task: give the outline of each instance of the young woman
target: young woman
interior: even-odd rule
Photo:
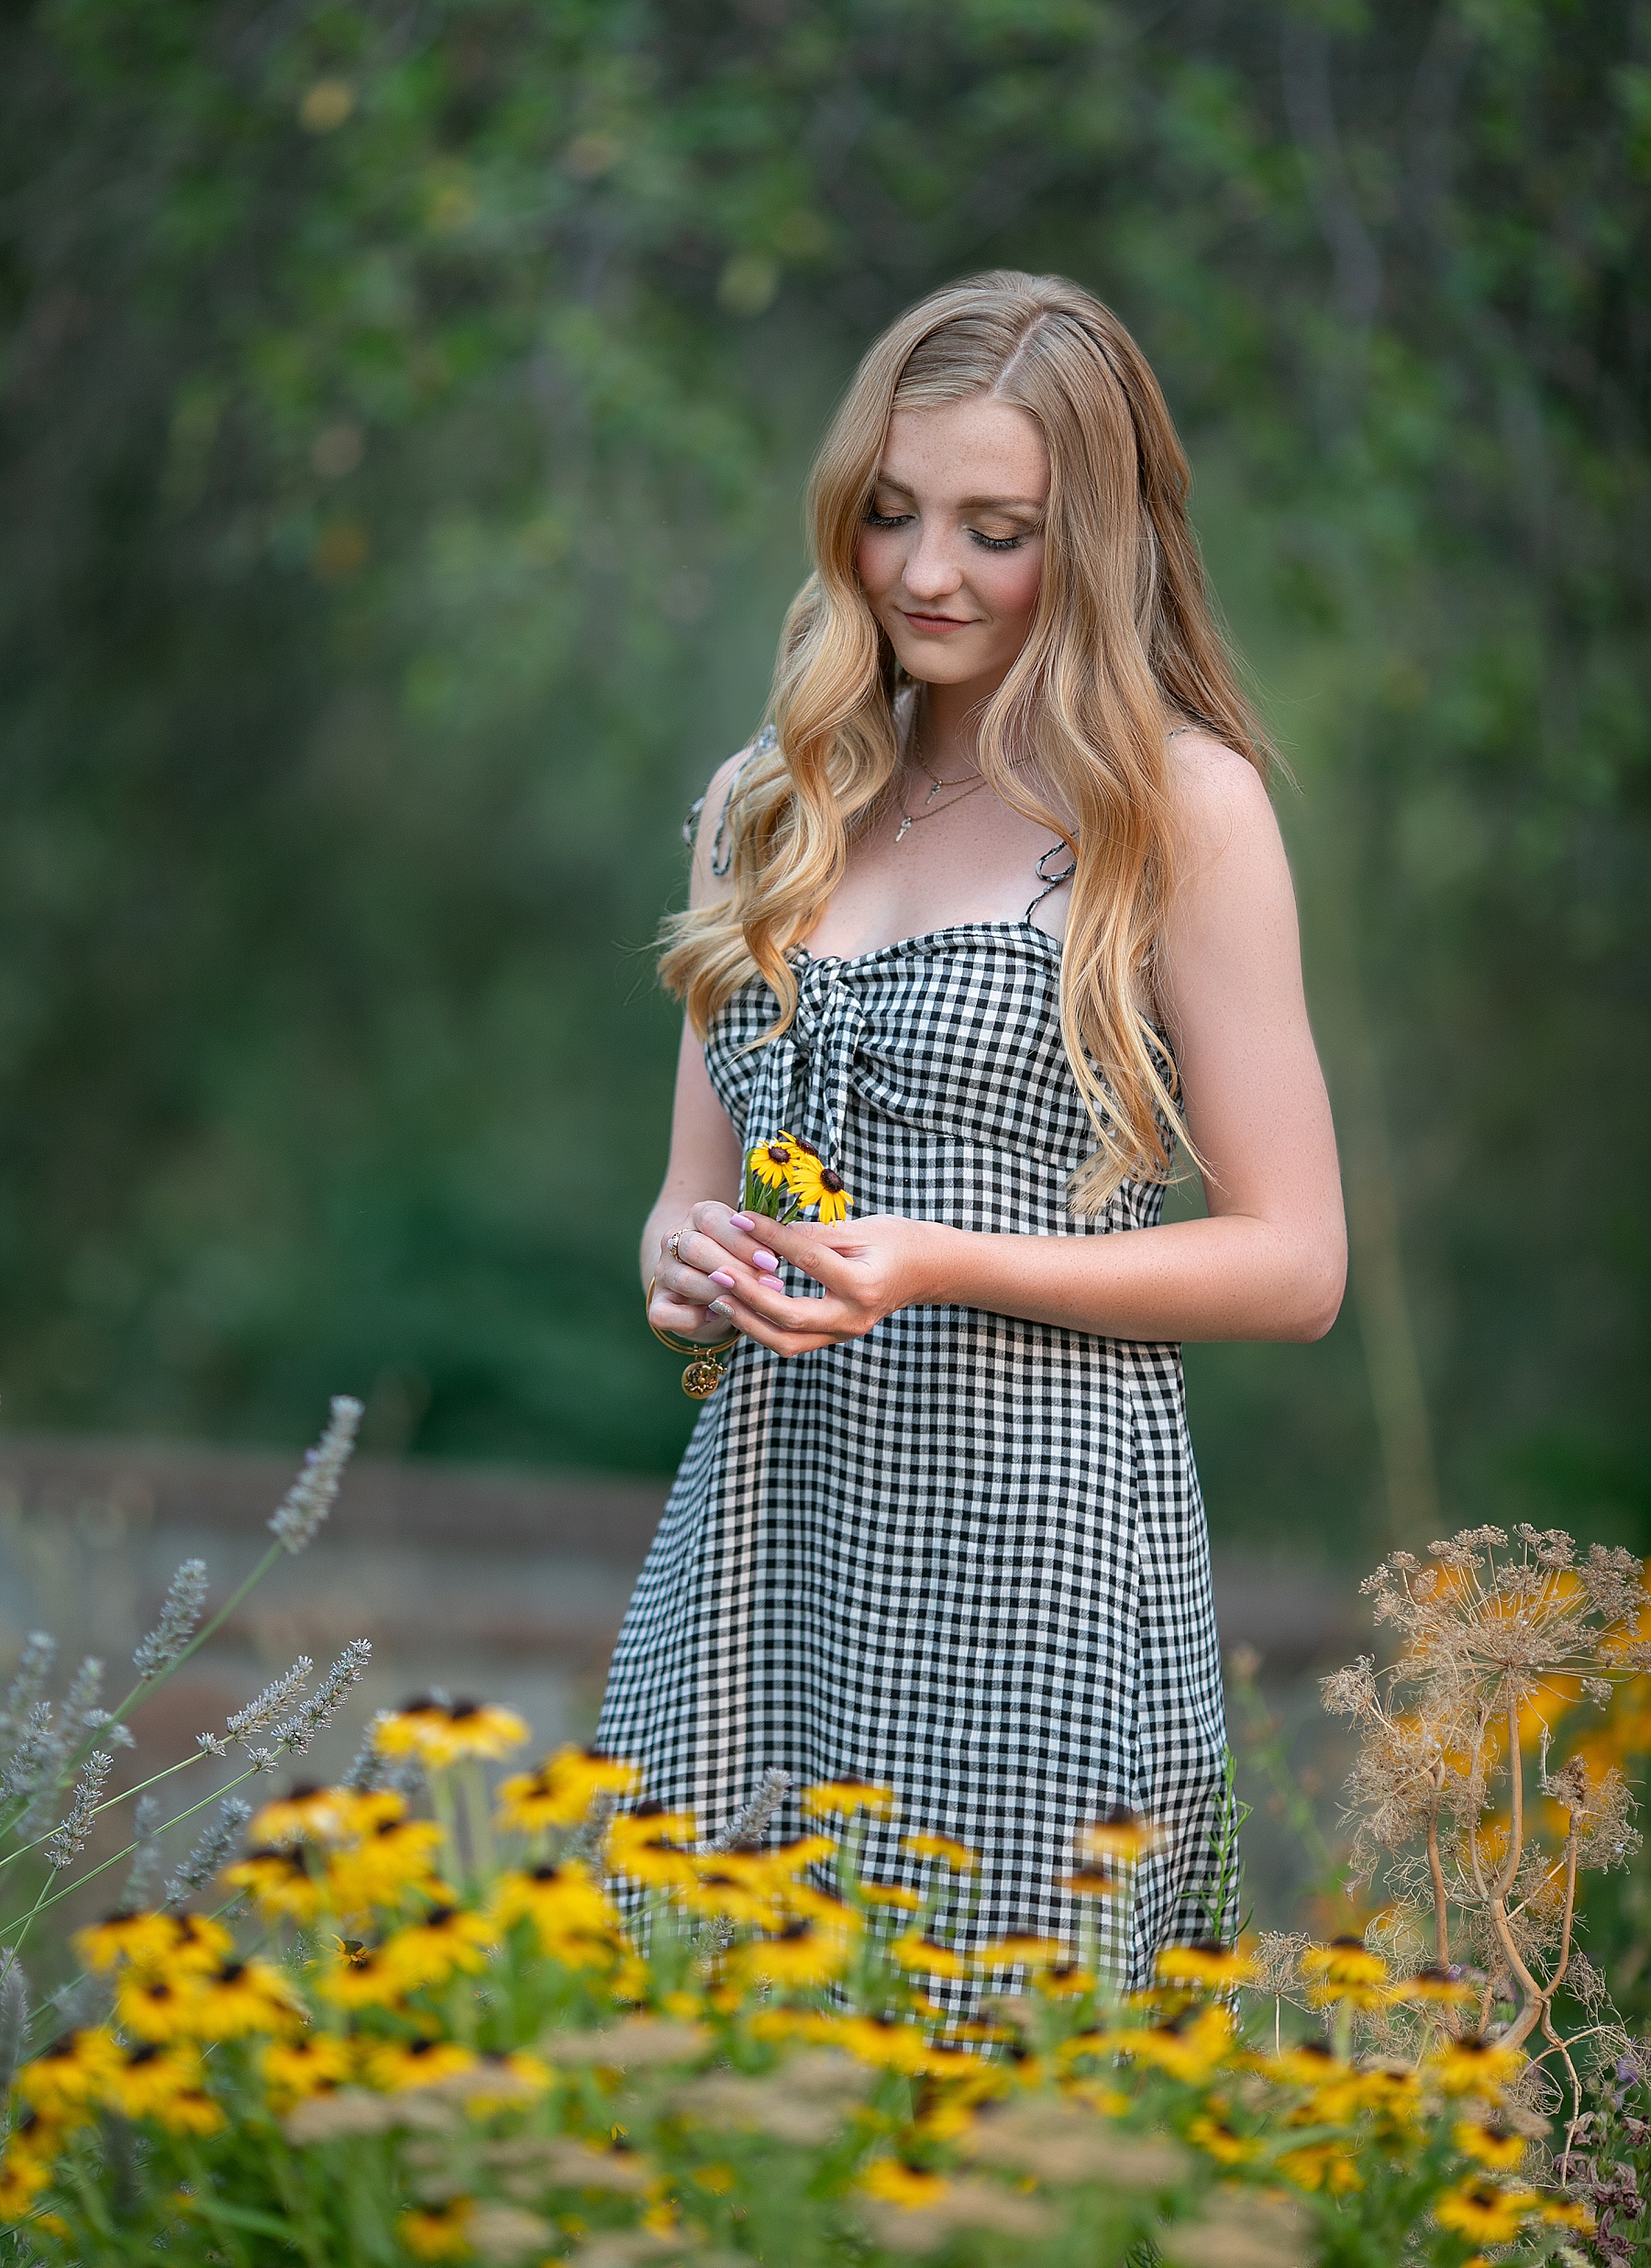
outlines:
[[[997,272],[936,293],[870,350],[825,440],[809,493],[815,569],[789,614],[765,732],[715,776],[700,822],[689,909],[674,920],[662,973],[688,1007],[668,1172],[642,1244],[650,1323],[702,1343],[736,1340],[726,1379],[698,1424],[616,1648],[598,1740],[644,1767],[649,1796],[715,1830],[774,1766],[800,1784],[856,1779],[894,1789],[899,1816],[870,1822],[865,1874],[915,1886],[914,1832],[952,1837],[980,1854],[966,1944],[1028,1932],[1071,1942],[1074,1832],[1125,1809],[1159,1828],[1119,1961],[1139,1981],[1161,1943],[1217,1929],[1210,1865],[1225,1741],[1204,1520],[1183,1411],[1180,1340],[1318,1338],[1339,1307],[1346,1246],[1332,1126],[1303,1005],[1291,884],[1264,784],[1269,753],[1211,618],[1185,509],[1188,471],[1153,373],[1114,315],[1064,280]],[[781,1129],[814,1145],[853,1195],[847,1221],[781,1227],[737,1210],[744,1148]],[[1208,1217],[1159,1225],[1163,1188],[1179,1141],[1202,1174]]]

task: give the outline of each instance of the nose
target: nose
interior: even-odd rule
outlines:
[[[961,587],[963,577],[949,531],[939,526],[920,522],[915,541],[903,569],[903,583],[911,598],[922,602],[934,602],[951,596]]]

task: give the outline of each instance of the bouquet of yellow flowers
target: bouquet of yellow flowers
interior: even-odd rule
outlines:
[[[816,1208],[821,1223],[831,1224],[843,1219],[853,1202],[840,1176],[808,1141],[782,1130],[754,1145],[746,1154],[741,1210],[788,1223],[806,1209]]]

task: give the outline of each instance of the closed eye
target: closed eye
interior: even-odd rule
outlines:
[[[969,532],[976,543],[989,550],[1000,551],[1019,548],[1026,539],[1025,533],[1006,538],[992,538],[971,528]]]
[[[870,507],[865,514],[866,524],[880,528],[890,528],[903,524],[910,518],[911,515],[885,514]]]

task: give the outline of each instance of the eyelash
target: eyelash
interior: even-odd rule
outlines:
[[[991,538],[970,528],[968,533],[976,543],[990,550],[1003,551],[1020,548],[1027,539],[1023,535],[1002,539]],[[903,524],[910,515],[884,515],[869,509],[865,516],[866,525],[881,529],[891,528]]]

